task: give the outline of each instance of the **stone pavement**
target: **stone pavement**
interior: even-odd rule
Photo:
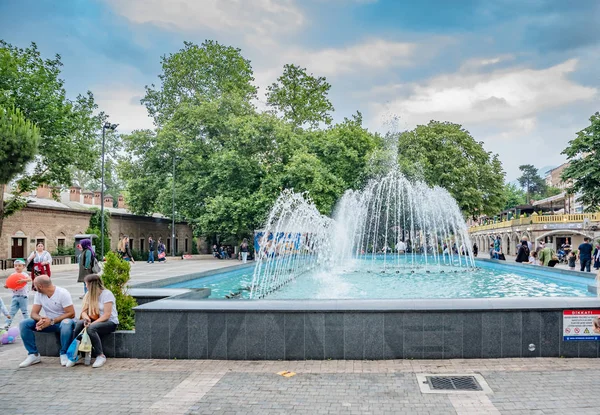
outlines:
[[[22,414],[64,415],[69,414],[272,414],[484,414],[488,415],[499,414],[600,414],[600,406],[596,397],[600,376],[600,359],[556,359],[552,358],[526,359],[345,361],[200,361],[109,359],[104,368],[96,369],[79,365],[69,369],[59,367],[58,358],[44,358],[41,364],[25,369],[15,368],[25,356],[21,344],[0,346],[0,411],[3,415]],[[480,373],[492,389],[492,394],[421,394],[415,373]],[[295,376],[286,378],[276,374],[283,370],[296,372]]]
[[[130,285],[183,275],[198,273],[215,269],[233,266],[241,264],[241,261],[235,259],[227,260],[217,260],[208,255],[199,260],[179,260],[169,259],[164,263],[158,263],[150,264],[140,261],[132,264],[130,276]],[[78,271],[75,269],[71,270],[52,273],[52,279],[55,285],[63,287],[70,291],[77,313],[81,312],[80,311],[81,300],[79,298],[83,293],[83,283],[77,283]],[[3,282],[0,286],[0,296],[8,309],[10,309],[11,297],[11,292],[3,287]],[[0,314],[0,327],[4,325],[4,316]],[[16,318],[13,324],[22,321],[20,313]],[[33,303],[33,296],[29,297],[29,309]],[[0,277],[0,281],[4,281],[6,277]]]

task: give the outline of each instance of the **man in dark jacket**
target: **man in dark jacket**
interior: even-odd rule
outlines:
[[[155,243],[152,237],[149,237],[148,241],[149,243],[149,250],[148,263],[154,263],[154,259]]]

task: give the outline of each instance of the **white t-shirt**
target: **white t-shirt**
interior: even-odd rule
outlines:
[[[116,301],[115,297],[112,292],[105,288],[99,296],[99,315],[102,316],[104,312],[104,303],[112,303],[112,308],[111,315],[108,320],[118,325],[119,324],[117,307],[116,306]]]
[[[36,292],[34,300],[34,305],[41,305],[46,316],[51,319],[58,317],[65,313],[65,308],[73,305],[72,299],[70,293],[64,288],[56,286],[54,294],[50,297],[40,293]]]

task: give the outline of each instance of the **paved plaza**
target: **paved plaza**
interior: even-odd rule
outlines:
[[[600,359],[556,359],[552,358],[512,359],[345,361],[255,361],[109,359],[106,365],[99,369],[82,366],[67,369],[60,366],[57,358],[44,357],[41,364],[25,369],[17,369],[18,364],[26,356],[20,339],[14,344],[0,346],[0,414],[61,414],[275,414],[562,414],[600,414],[600,405],[596,398],[600,377]],[[425,394],[420,391],[416,374],[481,374],[491,389],[492,393]],[[132,284],[235,265],[240,262],[205,259],[198,261],[171,261],[166,264],[135,263],[132,268]],[[76,283],[76,270],[54,273],[54,283],[69,289],[79,310],[81,285]],[[288,378],[277,374],[283,371],[295,372]],[[11,297],[3,290],[2,297],[6,302]]]
[[[460,414],[600,414],[596,388],[600,381],[600,359],[550,359],[426,360],[361,361],[196,361],[109,359],[106,365],[99,369],[81,366],[68,369],[60,367],[57,358],[44,358],[41,364],[25,369],[15,368],[24,356],[21,343],[0,347],[0,406],[2,414],[174,414]],[[421,394],[415,373],[480,373],[492,389],[492,394]],[[293,371],[296,375],[288,378],[278,375],[279,371]]]

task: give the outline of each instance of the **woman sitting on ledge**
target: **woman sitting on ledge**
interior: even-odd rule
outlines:
[[[116,300],[112,292],[104,288],[101,278],[95,274],[91,274],[86,276],[84,280],[88,290],[83,300],[81,318],[77,324],[74,332],[77,336],[86,326],[93,348],[97,355],[93,367],[96,368],[103,366],[106,361],[106,357],[104,354],[100,335],[105,335],[115,331],[119,323],[116,305]],[[67,367],[73,366],[75,362],[68,361]]]

